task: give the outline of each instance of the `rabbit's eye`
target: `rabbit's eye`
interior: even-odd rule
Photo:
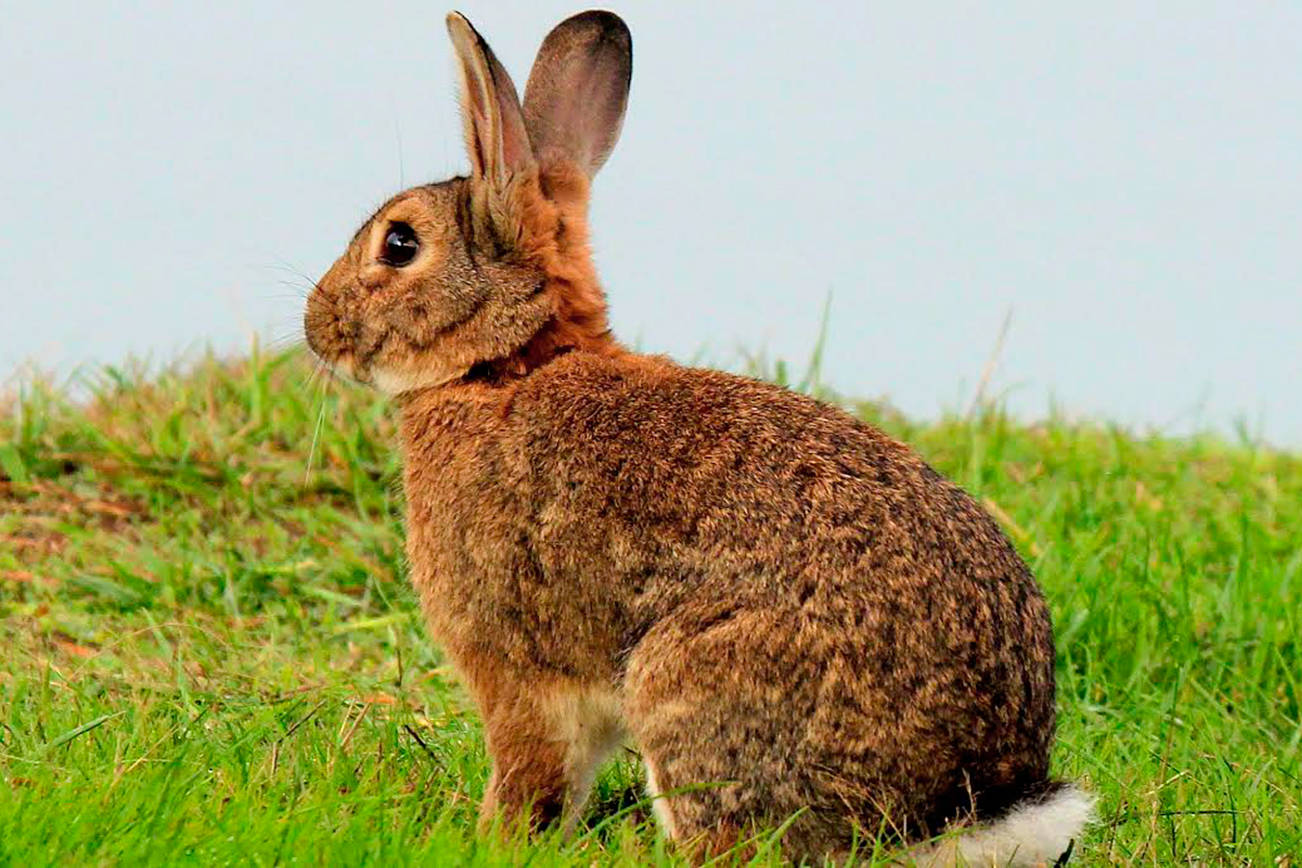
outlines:
[[[405,266],[413,260],[419,249],[419,242],[410,225],[400,222],[392,222],[385,237],[380,260],[386,264],[397,267]]]

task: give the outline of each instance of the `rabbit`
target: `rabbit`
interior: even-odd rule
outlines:
[[[589,11],[564,20],[544,38],[520,102],[510,77],[480,34],[457,12],[446,19],[461,79],[460,103],[470,174],[400,192],[367,220],[309,296],[303,320],[309,349],[338,372],[390,395],[399,410],[409,569],[430,634],[453,665],[483,719],[492,768],[481,807],[481,825],[575,826],[599,764],[626,741],[642,755],[652,811],[662,832],[695,860],[745,847],[761,829],[781,829],[783,855],[795,859],[847,858],[855,841],[884,835],[919,864],[1039,864],[1067,853],[1091,815],[1089,794],[1048,775],[1055,720],[1054,648],[1048,608],[1030,572],[989,514],[904,445],[831,405],[758,381],[629,351],[613,338],[589,248],[586,218],[590,184],[620,136],[631,79],[631,35],[611,12]]]

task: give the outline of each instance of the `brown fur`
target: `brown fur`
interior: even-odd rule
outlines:
[[[887,830],[913,841],[970,815],[991,816],[1046,786],[1054,718],[1053,644],[1046,606],[1027,568],[987,514],[904,446],[840,410],[766,384],[627,352],[608,335],[604,299],[588,254],[585,216],[589,179],[617,135],[628,77],[609,46],[628,46],[626,28],[609,13],[586,13],[560,25],[548,42],[578,68],[563,76],[546,43],[523,110],[487,46],[459,16],[450,22],[470,92],[494,100],[502,111],[521,111],[531,141],[549,137],[545,154],[481,139],[511,133],[513,119],[487,124],[462,100],[475,174],[402,193],[369,220],[311,297],[304,322],[312,349],[336,367],[399,395],[412,578],[432,635],[455,664],[483,716],[493,765],[482,816],[574,821],[597,763],[626,735],[639,745],[653,781],[656,811],[667,833],[703,854],[727,849],[755,828],[800,814],[785,837],[791,853],[817,857],[842,851],[855,834]],[[413,264],[396,269],[375,260],[390,222],[408,222],[422,239]],[[583,113],[571,95],[546,88],[552,78],[600,103],[602,120],[574,137],[555,134],[555,119]],[[491,155],[513,154],[509,171],[497,176]]]

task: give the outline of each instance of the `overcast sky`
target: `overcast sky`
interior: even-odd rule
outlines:
[[[1013,321],[993,385],[1021,415],[1042,415],[1052,401],[1068,412],[1178,433],[1200,425],[1229,429],[1237,418],[1275,442],[1302,443],[1302,3],[1095,2],[1079,3],[618,3],[634,34],[634,83],[622,141],[595,184],[594,243],[618,334],[645,349],[736,366],[740,347],[803,360],[816,338],[821,302],[832,294],[826,379],[844,393],[884,397],[917,416],[965,406],[1009,310]],[[0,379],[28,359],[59,368],[144,353],[161,360],[209,342],[226,351],[246,346],[251,330],[280,339],[297,333],[300,303],[292,271],[318,277],[377,203],[403,187],[464,171],[443,6],[426,2],[52,3],[8,3],[0,27]],[[579,6],[550,2],[466,2],[461,5],[521,85],[543,34]]]

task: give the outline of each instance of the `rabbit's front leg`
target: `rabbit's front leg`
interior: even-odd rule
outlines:
[[[475,691],[485,722],[488,750],[494,764],[480,810],[481,829],[500,818],[508,828],[524,820],[533,831],[562,819],[568,832],[579,818],[597,767],[619,743],[623,733],[617,694],[608,687],[551,679],[536,674],[514,675],[496,669],[491,679],[478,678]]]
[[[489,749],[493,764],[480,809],[479,824],[482,833],[500,817],[504,828],[509,830],[524,820],[531,831],[546,827],[560,817],[564,808],[566,793],[562,747],[553,743],[548,743],[540,731],[530,738],[524,731],[518,731],[519,740],[509,740],[500,736],[489,740]]]

